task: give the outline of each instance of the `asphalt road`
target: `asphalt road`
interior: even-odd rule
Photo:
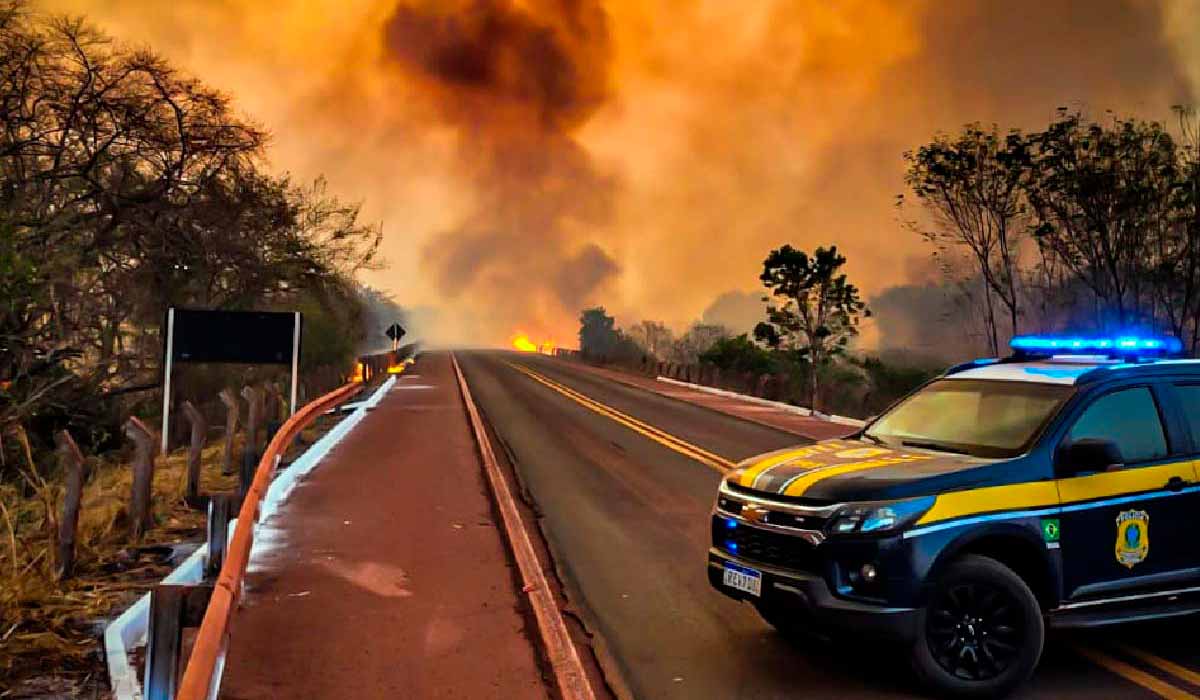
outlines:
[[[542,519],[542,527],[569,596],[595,638],[599,654],[613,683],[637,698],[899,698],[923,696],[910,680],[899,652],[885,648],[788,642],[770,628],[748,607],[711,591],[705,573],[709,515],[721,469],[679,451],[650,426],[730,461],[796,443],[797,437],[582,372],[563,360],[511,353],[460,353],[459,358],[477,402],[499,439]],[[1018,698],[1200,698],[1200,640],[1195,619],[1179,621],[1109,629],[1084,635],[1052,634],[1036,677]],[[531,369],[563,392],[517,369],[510,362]]]

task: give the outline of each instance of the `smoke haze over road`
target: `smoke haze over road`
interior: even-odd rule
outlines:
[[[762,257],[784,241],[805,248],[836,242],[849,259],[848,273],[869,296],[910,282],[907,260],[926,254],[922,242],[896,224],[891,202],[901,187],[901,152],[970,120],[1031,129],[1045,123],[1060,105],[1168,120],[1172,104],[1194,102],[1200,82],[1200,11],[1192,1],[1101,0],[966,2],[870,0],[742,3],[614,0],[276,0],[176,0],[168,13],[150,0],[38,0],[39,9],[86,14],[121,40],[149,44],[236,97],[239,105],[274,133],[273,165],[306,179],[325,172],[334,190],[363,199],[367,215],[384,223],[389,268],[366,278],[407,304],[438,307],[436,335],[442,340],[505,344],[518,325],[533,337],[572,342],[580,306],[604,302],[623,322],[652,317],[679,326],[700,317],[722,292],[755,290]]]

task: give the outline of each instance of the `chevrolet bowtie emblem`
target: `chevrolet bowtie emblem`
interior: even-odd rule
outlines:
[[[744,505],[740,512],[743,519],[751,523],[761,523],[766,522],[769,511],[766,509],[751,505]]]

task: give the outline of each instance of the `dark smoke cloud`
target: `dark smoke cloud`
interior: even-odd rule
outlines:
[[[590,0],[549,0],[520,6],[507,0],[469,0],[457,2],[401,2],[384,27],[388,61],[408,75],[429,100],[445,125],[456,130],[460,174],[477,202],[459,225],[436,236],[424,247],[424,257],[440,290],[452,300],[468,295],[500,301],[495,318],[501,332],[546,316],[569,317],[617,274],[620,266],[583,231],[608,221],[614,190],[612,180],[598,171],[574,134],[608,97],[610,56],[607,19],[598,2]]]
[[[569,309],[577,308],[585,302],[589,294],[606,280],[616,275],[619,271],[618,265],[611,257],[595,244],[588,244],[576,255],[565,261],[558,272],[555,288],[564,305]]]
[[[869,300],[879,337],[878,348],[881,352],[906,351],[922,358],[932,358],[945,363],[955,362],[985,354],[987,345],[959,291],[953,284],[938,282],[927,282],[890,287]]]
[[[754,328],[758,323],[766,320],[766,302],[762,301],[767,290],[743,291],[732,290],[721,294],[708,305],[701,315],[701,321],[706,324],[723,326],[735,334],[752,333]]]

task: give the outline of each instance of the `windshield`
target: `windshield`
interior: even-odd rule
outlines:
[[[930,384],[904,400],[870,426],[865,436],[897,446],[921,447],[994,458],[1010,457],[1022,454],[1072,391],[1069,385],[1003,381],[943,379]]]

